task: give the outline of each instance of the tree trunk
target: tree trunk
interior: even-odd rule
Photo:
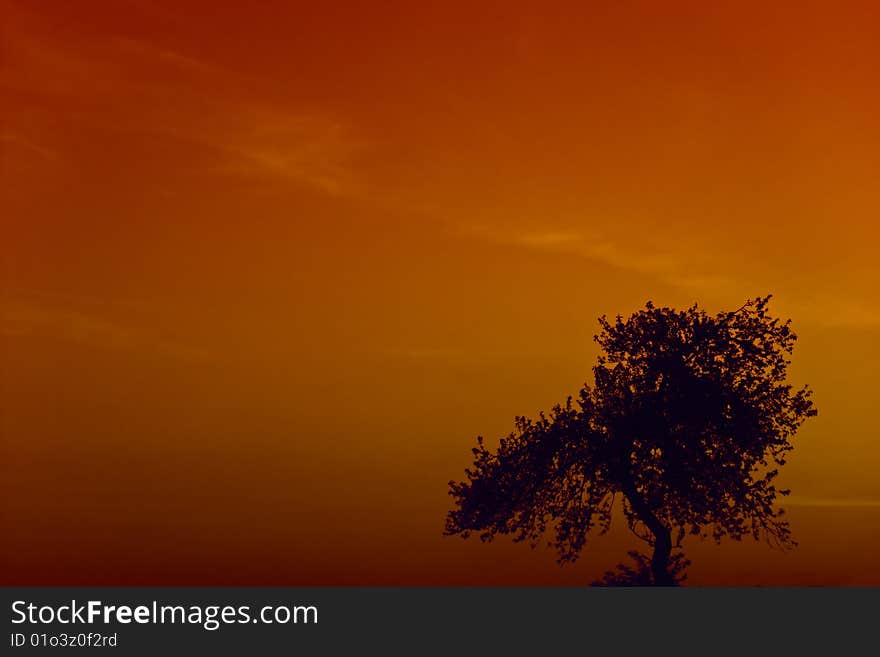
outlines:
[[[669,562],[672,548],[670,531],[663,526],[663,531],[661,531],[659,536],[655,533],[654,551],[652,556],[651,567],[654,586],[678,586],[669,570]]]
[[[672,547],[671,532],[654,513],[638,492],[634,484],[626,484],[623,490],[633,510],[654,536],[654,549],[651,562],[652,577],[654,586],[678,586],[669,570],[669,566]]]

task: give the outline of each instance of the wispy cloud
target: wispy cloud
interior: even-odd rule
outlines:
[[[218,156],[213,163],[190,173],[259,177],[297,182],[334,195],[355,194],[359,186],[350,162],[362,144],[342,122],[321,115],[291,114],[248,107],[239,107],[228,115],[235,118],[228,127],[222,130],[196,129],[182,134],[169,128],[169,134],[214,149]]]
[[[144,323],[131,318],[127,320],[114,308],[105,303],[98,305],[71,298],[35,294],[7,295],[0,300],[0,334],[4,339],[31,338],[72,343],[107,351],[156,353],[187,361],[201,361],[208,357],[199,347],[183,343],[158,331],[147,328]]]
[[[645,276],[704,302],[717,299],[737,299],[758,294],[772,293],[785,300],[786,311],[803,320],[827,328],[880,329],[880,305],[872,288],[858,287],[852,284],[834,288],[828,280],[817,281],[815,285],[791,286],[789,276],[770,267],[764,268],[743,256],[738,258],[725,251],[724,255],[713,254],[683,238],[677,242],[652,236],[648,239],[634,239],[624,243],[609,238],[597,231],[592,233],[568,228],[544,228],[537,230],[481,224],[463,226],[464,233],[494,243],[590,260],[620,271]],[[847,278],[850,282],[867,281],[876,277],[875,272]],[[805,272],[801,278],[809,278],[811,272]]]
[[[626,247],[598,233],[591,234],[567,229],[544,229],[536,231],[517,229],[504,229],[483,225],[470,225],[465,227],[465,231],[495,243],[506,244],[544,251],[561,253],[590,259],[623,270],[656,275],[671,283],[679,277],[684,280],[684,260],[670,251],[656,245],[642,245],[638,250]],[[700,259],[696,256],[691,256],[691,263]]]
[[[472,356],[455,349],[439,347],[422,346],[424,347],[400,348],[387,349],[384,353],[391,358],[422,362],[432,362],[447,363],[451,361],[467,358],[472,358]]]
[[[179,148],[192,147],[191,157],[181,156],[176,174],[232,176],[303,185],[332,195],[355,194],[359,188],[353,159],[366,145],[349,122],[320,108],[276,103],[254,91],[261,84],[215,64],[157,42],[112,35],[88,40],[58,40],[43,33],[38,16],[19,11],[12,15],[3,33],[8,55],[4,82],[24,100],[0,110],[0,118],[8,126],[3,141],[29,147],[47,157],[58,155],[55,146],[29,136],[40,129],[35,116],[55,112],[48,120],[77,123],[96,132],[130,134],[140,140],[170,140]],[[27,99],[43,98],[38,113],[32,112]]]
[[[818,318],[825,327],[832,328],[880,328],[880,299],[868,300],[862,300],[847,297],[848,290],[841,290],[834,294],[823,294],[820,299],[815,299],[812,305],[814,314],[818,312]]]
[[[170,48],[164,47],[144,40],[125,37],[111,37],[108,44],[131,58],[137,58],[142,61],[151,60],[169,65],[185,71],[208,75],[228,76],[232,74],[221,67]]]
[[[782,506],[805,507],[842,508],[880,508],[880,499],[811,497],[801,497],[794,496],[784,499]]]
[[[6,149],[11,148],[17,148],[36,155],[45,160],[52,161],[57,161],[59,158],[56,152],[33,141],[20,134],[9,132],[0,133],[0,148]]]

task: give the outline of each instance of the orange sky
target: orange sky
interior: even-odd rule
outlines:
[[[801,547],[786,556],[752,544],[692,547],[692,583],[880,583],[873,557],[880,534],[880,451],[874,415],[880,317],[876,254],[880,159],[880,5],[874,2],[744,2],[725,9],[692,3],[466,3],[258,3],[118,1],[0,2],[0,221],[2,225],[2,457],[0,461],[0,562],[5,582],[367,584],[579,584],[618,562],[629,545],[625,531],[594,543],[577,566],[559,570],[551,554],[500,543],[488,546],[441,537],[448,479],[461,477],[475,434],[504,435],[516,414],[534,414],[580,388],[597,353],[591,339],[598,314],[631,313],[648,299],[674,307],[698,301],[714,312],[769,292],[801,336],[793,377],[814,387],[820,415],[803,427],[784,479],[795,490],[789,512]]]

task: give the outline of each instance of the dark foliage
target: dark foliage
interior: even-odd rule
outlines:
[[[593,582],[590,586],[597,587],[654,586],[654,579],[651,567],[652,561],[651,557],[638,551],[629,551],[628,555],[635,562],[633,566],[625,564],[619,564],[615,570],[606,572],[600,579]],[[676,586],[681,585],[686,579],[686,569],[691,563],[681,551],[672,554],[669,559],[668,572]]]
[[[769,296],[752,300],[736,311],[709,316],[696,305],[681,311],[649,304],[628,318],[600,319],[601,331],[595,338],[602,351],[593,372],[595,384],[534,420],[518,416],[514,430],[493,452],[480,437],[464,482],[449,482],[455,505],[447,518],[446,533],[466,537],[475,532],[485,541],[504,533],[535,546],[546,531],[562,562],[575,561],[591,532],[604,533],[609,529],[614,505],[619,501],[630,530],[653,547],[652,572],[655,585],[675,585],[668,566],[673,549],[687,535],[713,538],[753,536],[785,549],[794,544],[781,510],[774,506],[777,496],[789,494],[772,483],[792,446],[790,440],[802,423],[816,413],[807,387],[795,391],[785,378],[796,338],[789,321],[781,322],[768,314]]]

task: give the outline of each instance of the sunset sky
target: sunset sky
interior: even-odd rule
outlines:
[[[753,543],[690,546],[692,584],[880,584],[880,445],[876,418],[880,339],[880,277],[877,260],[880,208],[880,2],[687,2],[368,2],[0,1],[0,309],[0,522],[2,583],[191,584],[582,584],[616,564],[635,543],[621,527],[589,545],[577,565],[559,569],[551,551],[442,537],[449,479],[461,478],[477,433],[495,439],[511,430],[514,415],[534,415],[578,390],[590,375],[598,315],[634,312],[647,301],[679,307],[698,302],[712,312],[738,308],[746,298],[773,293],[773,311],[790,318],[799,337],[792,382],[813,386],[819,415],[802,428],[782,481],[794,491],[786,506],[800,547],[786,555]]]

